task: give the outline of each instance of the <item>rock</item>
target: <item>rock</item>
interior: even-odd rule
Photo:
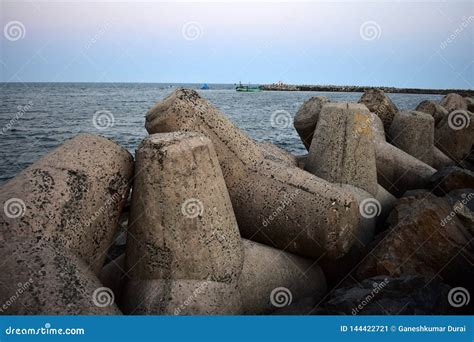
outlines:
[[[298,162],[297,157],[293,155],[289,152],[271,143],[267,142],[258,143],[258,145],[261,148],[262,154],[264,158],[275,162],[279,162],[285,165],[290,166],[298,166]]]
[[[389,132],[392,144],[416,158],[429,165],[433,165],[434,131],[435,122],[432,116],[422,112],[412,111],[400,111],[395,114]]]
[[[111,244],[118,227],[118,222],[121,210],[126,200],[133,171],[133,158],[125,149],[105,138],[92,135],[79,135],[63,144],[37,161],[0,188],[1,202],[5,209],[0,217],[0,235],[5,244],[18,237],[31,239],[55,245],[60,249],[69,250],[83,261],[98,275],[103,265],[107,250]]]
[[[0,272],[0,303],[1,301],[0,313],[4,315],[117,315],[122,314],[114,303],[113,293],[102,285],[89,266],[70,251],[62,246],[43,240],[18,238],[9,240],[0,244],[0,257],[2,261],[2,272]]]
[[[417,276],[403,276],[399,277],[378,276],[365,279],[358,283],[337,289],[329,295],[327,301],[318,308],[314,313],[329,315],[421,315],[444,314],[448,313],[452,311],[447,300],[450,287],[436,279],[430,281],[430,278]]]
[[[467,110],[467,103],[465,99],[462,96],[455,93],[450,93],[443,97],[443,98],[439,104],[443,107],[450,113],[455,110]]]
[[[383,123],[385,129],[387,132],[391,124],[393,118],[395,114],[398,110],[389,97],[386,96],[382,90],[378,89],[370,89],[365,91],[361,98],[358,102],[365,104],[369,110],[379,116]]]
[[[444,167],[450,166],[454,166],[455,162],[440,150],[437,147],[433,146],[433,167],[438,170]]]
[[[474,259],[471,242],[473,237],[459,219],[452,215],[453,208],[447,200],[428,193],[399,199],[388,219],[389,229],[378,236],[372,245],[373,249],[364,259],[355,272],[356,278],[360,280],[379,275],[394,276],[420,275],[433,278],[440,277],[448,284],[455,286],[462,286],[472,290],[472,280],[474,276],[474,270],[472,266]]]
[[[332,183],[349,184],[362,189],[372,194],[376,194],[378,189],[375,157],[373,140],[373,134],[370,122],[370,113],[364,105],[345,103],[327,103],[322,107],[307,160],[304,168],[309,172]]]
[[[242,239],[245,252],[244,264],[239,283],[242,301],[243,314],[261,314],[284,310],[291,305],[293,310],[298,310],[302,314],[307,310],[307,306],[300,307],[297,302],[309,296],[315,301],[321,300],[326,291],[326,281],[323,273],[313,260],[305,259],[283,251],[248,240]]]
[[[474,113],[474,98],[470,97],[465,97],[464,99],[467,105],[467,110]]]
[[[139,145],[136,155],[136,170],[131,204],[129,233],[133,238],[128,238],[126,256],[126,269],[128,277],[124,291],[123,311],[133,314],[227,314],[240,312],[237,284],[242,268],[243,254],[237,223],[233,213],[232,206],[213,145],[209,139],[196,133],[175,132],[151,135]]]
[[[261,151],[253,141],[238,129],[224,116],[192,90],[180,89],[148,111],[146,122],[146,127],[149,133],[179,131],[195,131],[203,134],[212,140],[216,150],[242,236],[299,255],[315,258],[328,253],[333,259],[346,254],[354,240],[353,233],[358,225],[357,204],[352,195],[341,189],[296,167],[290,167],[263,158]]]
[[[450,166],[441,169],[433,175],[430,179],[430,189],[436,194],[442,196],[456,189],[470,188],[474,188],[474,172],[454,166]]]
[[[424,100],[417,106],[415,110],[417,111],[426,113],[432,116],[435,122],[435,126],[445,117],[450,113],[445,109],[445,108],[438,104],[432,101],[428,100]]]
[[[323,105],[330,102],[328,98],[323,96],[315,96],[306,101],[300,108],[296,114],[294,118],[294,126],[307,150],[309,150],[313,138],[313,134],[315,130],[319,115]]]
[[[439,123],[435,131],[435,145],[450,158],[456,162],[460,163],[467,158],[470,153],[474,143],[474,114],[470,112],[461,110],[461,111],[456,110],[452,112]]]
[[[452,206],[455,213],[463,222],[465,226],[469,229],[471,234],[474,235],[474,188],[468,188],[466,189],[460,189],[454,190],[448,193],[445,197]]]

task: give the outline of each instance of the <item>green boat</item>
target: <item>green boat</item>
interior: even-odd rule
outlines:
[[[235,90],[239,92],[260,92],[263,90],[258,86],[242,85],[240,82],[238,86],[236,86]]]

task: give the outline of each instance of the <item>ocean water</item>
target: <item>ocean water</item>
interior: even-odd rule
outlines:
[[[236,92],[233,85],[210,85],[210,90],[199,90],[200,84],[179,84],[61,83],[2,83],[0,92],[0,183],[5,182],[43,155],[66,140],[80,133],[90,133],[99,134],[111,138],[134,154],[135,149],[147,133],[144,127],[145,114],[149,108],[180,86],[195,89],[226,115],[235,124],[255,140],[271,142],[295,154],[304,154],[306,151],[292,125],[292,119],[300,106],[309,98],[317,95],[326,96],[333,101],[357,102],[362,94],[358,93],[306,92],[276,92],[242,93]],[[400,94],[387,94],[400,109],[414,109],[421,100],[428,99],[438,101],[443,97],[439,95]],[[94,120],[94,113],[98,117],[105,120]]]

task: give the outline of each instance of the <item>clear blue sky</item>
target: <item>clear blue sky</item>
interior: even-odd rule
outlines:
[[[122,82],[183,82],[234,83],[239,81],[257,83],[272,83],[280,80],[295,84],[380,85],[403,87],[446,88],[474,88],[474,2],[349,1],[343,2],[206,2],[178,3],[151,1],[144,2],[86,1],[1,1],[1,42],[0,59],[0,81]]]

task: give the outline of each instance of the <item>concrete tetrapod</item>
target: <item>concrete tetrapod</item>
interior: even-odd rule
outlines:
[[[309,150],[313,137],[314,132],[318,121],[319,114],[324,104],[329,102],[329,99],[323,96],[315,96],[306,101],[299,109],[294,118],[294,126],[307,150]]]
[[[307,259],[261,244],[248,240],[242,239],[244,250],[244,263],[242,272],[239,282],[243,314],[256,314],[267,313],[288,306],[302,298],[311,297],[315,305],[326,294],[326,280],[321,268],[312,260]]]
[[[451,112],[448,116],[443,118],[436,128],[435,133],[435,145],[450,158],[458,163],[464,160],[470,153],[474,142],[474,114],[466,110],[456,110]]]
[[[122,314],[114,302],[114,293],[109,289],[104,287],[96,276],[85,263],[68,250],[44,241],[37,242],[36,239],[14,239],[5,244],[0,245],[0,257],[3,263],[0,275],[0,281],[2,285],[0,291],[0,302],[4,304],[0,309],[0,314],[15,315],[116,315]]]
[[[3,241],[0,258],[5,261],[5,268],[13,267],[22,278],[30,276],[35,280],[22,300],[29,305],[28,313],[41,313],[82,314],[116,312],[116,308],[106,307],[100,311],[92,310],[86,305],[92,305],[92,294],[85,290],[100,284],[93,274],[98,275],[103,265],[106,253],[111,244],[117,227],[120,213],[129,191],[129,184],[133,171],[133,159],[127,151],[108,139],[91,135],[79,135],[65,143],[46,155],[23,171],[13,179],[1,187],[0,194],[4,209],[0,218],[0,235]],[[11,272],[1,272],[0,283],[11,284]],[[0,298],[10,297],[14,289],[10,286],[6,292],[0,291]],[[9,313],[13,314],[25,311],[15,311],[18,306],[11,307]],[[36,274],[44,274],[45,278],[38,278]]]
[[[354,241],[353,233],[358,225],[357,204],[352,194],[337,187],[296,167],[287,166],[264,158],[256,143],[239,130],[222,114],[192,90],[179,89],[164,100],[158,103],[147,113],[146,126],[149,133],[178,131],[178,130],[199,132],[210,138],[214,144],[232,202],[242,236],[260,242],[301,255],[316,258],[324,254],[332,258],[340,257],[346,253]]]
[[[129,237],[127,241],[126,262],[127,279],[122,300],[123,311],[133,314],[227,314],[240,312],[237,283],[242,267],[243,253],[237,223],[233,214],[231,203],[213,145],[209,139],[196,133],[175,132],[175,133],[151,135],[140,144],[136,154],[136,173],[130,213]]]
[[[358,102],[366,105],[369,110],[377,115],[381,120],[386,131],[388,130],[392,122],[394,116],[398,109],[388,96],[380,89],[367,89],[364,93]]]
[[[322,108],[305,165],[307,171],[332,183],[340,183],[353,185],[375,195],[378,190],[376,167],[372,128],[370,122],[370,113],[365,105],[352,103],[325,103]]]
[[[429,165],[433,165],[434,133],[435,123],[434,119],[431,115],[421,112],[408,110],[397,112],[395,115],[389,130],[389,134],[392,144],[421,161]]]
[[[378,183],[395,196],[399,196],[408,190],[412,189],[425,188],[429,185],[429,178],[437,171],[433,168],[391,144],[386,142],[385,137],[381,129],[382,125],[381,121],[375,114],[371,114],[372,117],[371,122],[374,134],[374,141],[377,169],[377,175]]]

